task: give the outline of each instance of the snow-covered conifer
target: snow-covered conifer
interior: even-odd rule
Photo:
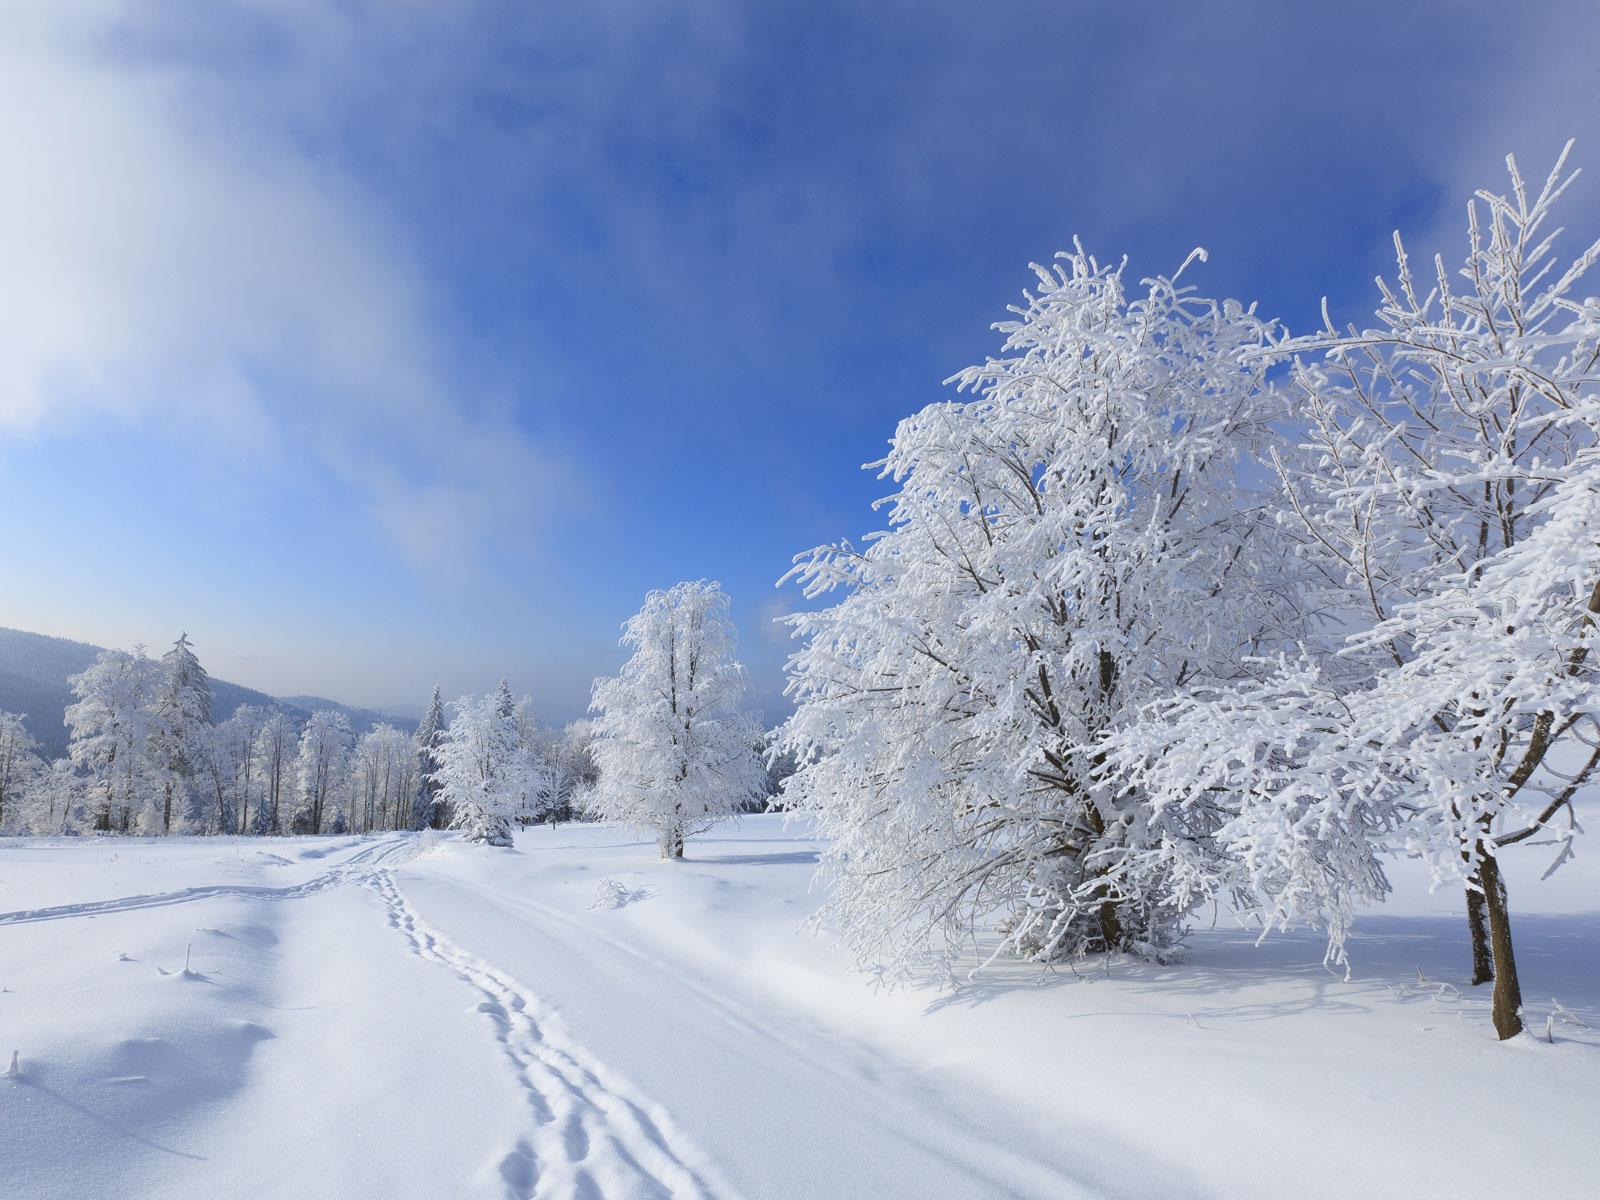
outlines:
[[[495,692],[483,697],[464,696],[454,703],[454,713],[435,754],[438,765],[434,773],[439,799],[452,814],[451,827],[463,830],[467,839],[499,847],[512,845],[511,820],[523,793],[523,757],[515,714],[515,704],[505,680]]]
[[[443,739],[447,721],[439,687],[435,686],[413,739],[417,765],[416,772],[416,791],[412,821],[413,828],[442,828],[447,823],[447,816],[438,799],[439,784],[434,779],[439,766],[437,754]]]
[[[617,676],[595,681],[591,709],[594,713],[592,752],[599,774],[589,805],[601,819],[632,825],[655,835],[663,858],[682,858],[685,838],[734,813],[764,786],[764,775],[754,750],[757,728],[742,708],[746,692],[744,669],[735,659],[735,633],[728,611],[729,601],[719,584],[702,580],[648,593],[642,610],[626,623],[622,641],[633,653]]]
[[[171,833],[175,820],[180,827],[202,828],[207,824],[198,808],[208,793],[198,778],[212,717],[209,679],[184,632],[161,659],[162,685],[156,704],[157,721],[153,734],[153,750],[164,769],[161,832]]]

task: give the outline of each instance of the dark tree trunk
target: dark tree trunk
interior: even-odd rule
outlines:
[[[1502,1041],[1515,1036],[1524,1029],[1521,1014],[1522,1000],[1514,955],[1506,889],[1497,860],[1490,854],[1482,854],[1479,871],[1488,919],[1494,978],[1492,1005],[1492,1019],[1497,1034]]]
[[[1494,974],[1487,910],[1481,879],[1475,874],[1468,882],[1466,892],[1467,914],[1471,943],[1473,969],[1471,983],[1477,985],[1492,981]]]
[[[1116,901],[1107,899],[1101,902],[1099,909],[1099,920],[1101,936],[1105,951],[1109,953],[1121,947],[1124,936]]]

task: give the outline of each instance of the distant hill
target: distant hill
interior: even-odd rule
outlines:
[[[27,715],[27,727],[49,757],[60,757],[66,753],[67,739],[63,712],[74,701],[66,680],[86,669],[103,648],[90,644],[0,627],[0,709]],[[244,704],[280,709],[302,720],[317,708],[332,708],[344,713],[358,735],[385,721],[409,732],[415,729],[416,719],[407,719],[396,712],[380,713],[310,696],[281,698],[212,677],[213,715],[223,721]]]
[[[393,721],[401,721],[406,722],[414,726],[419,724],[425,713],[425,706],[420,704],[396,704],[382,707],[377,711]]]
[[[413,732],[420,721],[420,709],[418,717],[410,718],[401,715],[391,708],[377,710],[345,705],[326,698],[308,695],[297,695],[279,698],[280,702],[306,712],[329,709],[343,713],[350,722],[353,730],[358,734],[366,732],[384,722],[408,732]]]

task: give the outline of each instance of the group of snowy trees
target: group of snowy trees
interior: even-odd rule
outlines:
[[[1522,1027],[1501,854],[1534,837],[1569,853],[1575,795],[1600,764],[1600,667],[1591,651],[1600,591],[1600,306],[1577,290],[1600,245],[1559,262],[1549,214],[1568,181],[1563,159],[1541,187],[1529,189],[1511,162],[1511,191],[1472,202],[1465,264],[1418,279],[1397,236],[1397,279],[1381,286],[1377,325],[1292,338],[1249,306],[1200,298],[1179,273],[1129,289],[1123,271],[1077,249],[1046,270],[1005,325],[1003,353],[954,377],[970,398],[933,405],[901,423],[881,471],[894,482],[885,529],[862,546],[826,545],[796,560],[808,596],[843,593],[832,605],[790,618],[804,645],[790,662],[795,711],[777,743],[800,761],[783,797],[820,815],[831,919],[863,961],[892,970],[949,959],[996,918],[1007,949],[1042,962],[1106,949],[1167,956],[1198,906],[1225,900],[1271,929],[1304,920],[1328,930],[1330,959],[1339,961],[1353,912],[1386,894],[1385,855],[1418,855],[1465,892],[1477,981],[1494,980],[1494,1024],[1503,1038]]]
[[[534,724],[529,700],[512,702],[505,684],[492,700],[515,752],[492,766],[497,789],[473,791],[463,774],[461,751],[488,702],[462,698],[450,719],[436,688],[415,737],[384,723],[356,737],[344,713],[322,709],[303,719],[293,712],[244,704],[223,721],[214,721],[209,679],[185,635],[157,662],[140,650],[104,650],[87,670],[69,681],[76,702],[65,712],[70,735],[66,758],[46,764],[21,715],[0,712],[0,833],[275,834],[361,833],[459,824],[474,834],[483,828],[480,811],[486,795],[507,822],[570,816],[581,790],[593,784],[586,721],[563,731],[543,731]]]

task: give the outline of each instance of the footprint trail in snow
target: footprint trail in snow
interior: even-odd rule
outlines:
[[[424,923],[400,893],[389,871],[378,871],[363,880],[384,903],[390,925],[402,932],[416,955],[447,967],[482,997],[476,1008],[493,1024],[495,1036],[515,1070],[534,1122],[531,1131],[505,1154],[498,1166],[509,1196],[518,1200],[623,1200],[627,1198],[683,1198],[722,1200],[729,1194],[690,1163],[699,1158],[663,1115],[647,1113],[647,1105],[580,1047],[553,1033],[542,1000]]]

